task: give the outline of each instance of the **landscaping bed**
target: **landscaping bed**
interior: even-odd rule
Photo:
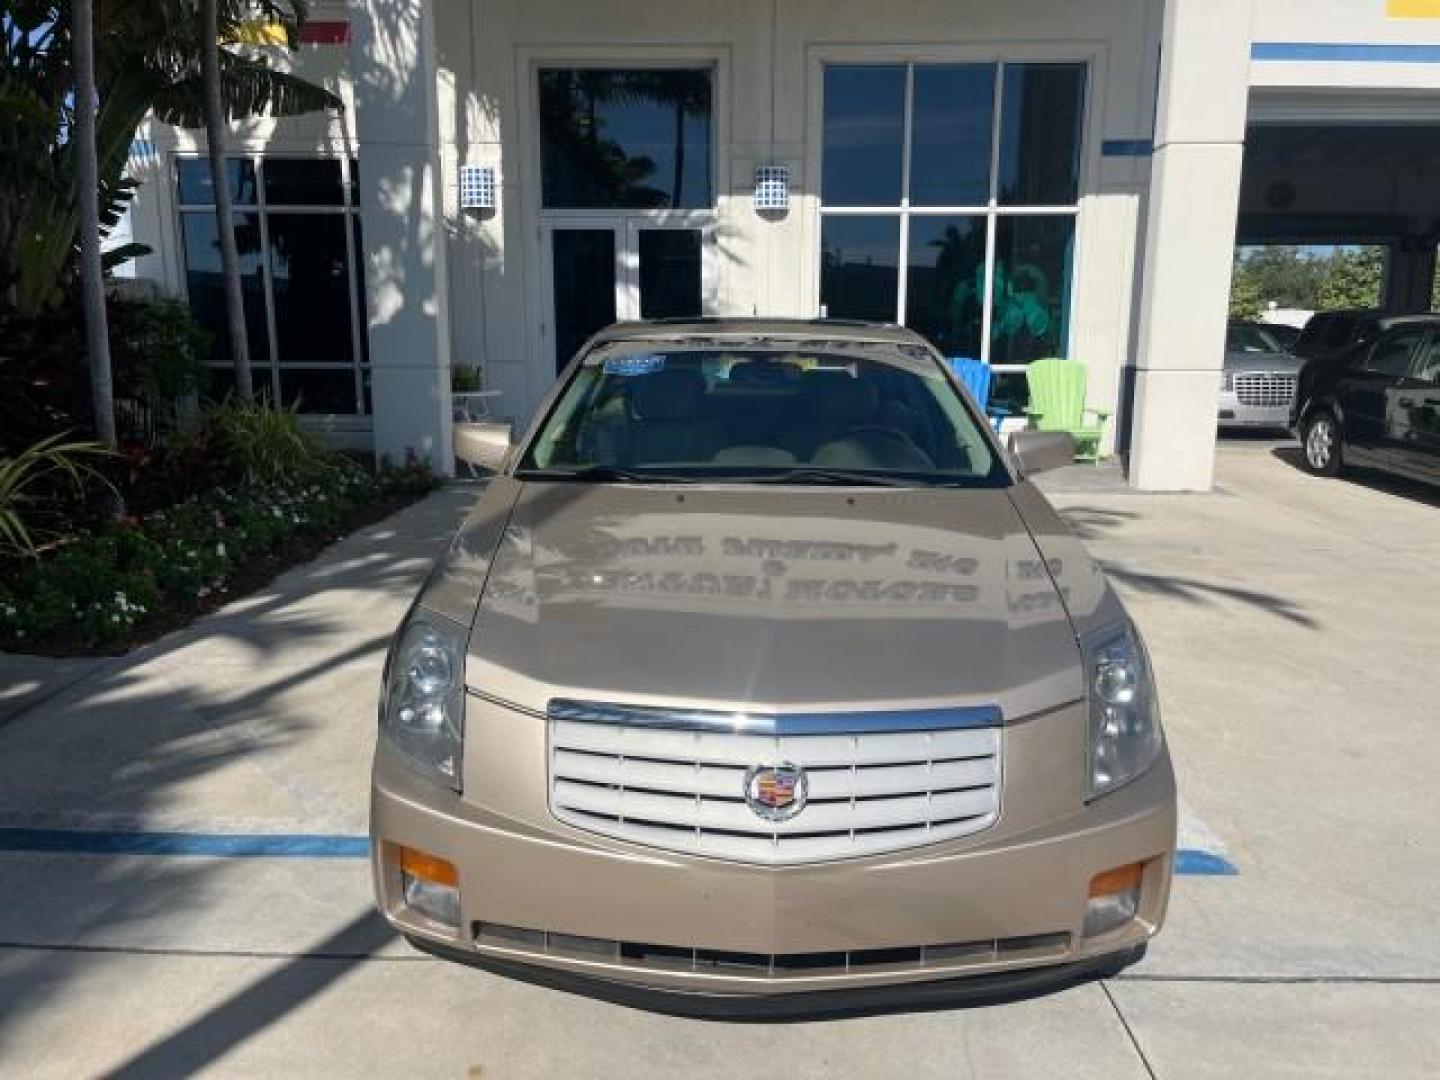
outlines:
[[[303,479],[272,479],[221,484],[167,506],[125,516],[68,539],[33,556],[0,561],[0,651],[49,655],[116,655],[187,623],[199,615],[265,584],[280,571],[308,560],[338,537],[382,518],[433,491],[438,482],[423,465],[411,465],[372,472],[342,457],[307,472]]]

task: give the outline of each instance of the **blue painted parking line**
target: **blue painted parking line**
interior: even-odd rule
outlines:
[[[0,853],[13,853],[188,856],[235,858],[365,859],[370,854],[369,836],[334,834],[260,834],[74,830],[62,829],[0,828]],[[1235,876],[1239,870],[1225,858],[1203,850],[1183,849],[1177,852],[1175,867],[1176,874],[1206,876]]]
[[[369,837],[364,835],[264,834],[63,830],[16,828],[0,828],[0,852],[169,855],[233,858],[324,858],[359,859],[369,857]]]
[[[1203,850],[1191,849],[1179,849],[1176,855],[1174,870],[1177,875],[1198,876],[1237,876],[1239,871],[1227,858]]]

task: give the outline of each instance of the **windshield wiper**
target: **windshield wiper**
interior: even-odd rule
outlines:
[[[680,475],[628,469],[610,465],[592,465],[574,468],[535,468],[516,470],[516,479],[531,481],[557,481],[583,483],[606,483],[627,484],[631,483],[686,484],[695,483],[694,478]]]
[[[803,467],[780,473],[764,475],[748,478],[749,482],[764,484],[795,484],[845,486],[907,487],[924,486],[918,481],[899,477],[841,469],[808,467]]]

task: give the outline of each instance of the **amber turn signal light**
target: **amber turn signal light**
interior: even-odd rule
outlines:
[[[458,887],[458,874],[453,864],[440,858],[418,850],[396,845],[397,862],[402,873],[413,879],[436,885],[452,887]]]
[[[1089,885],[1088,898],[1093,898],[1118,895],[1136,889],[1140,886],[1143,876],[1144,864],[1138,862],[1110,869],[1093,877]]]

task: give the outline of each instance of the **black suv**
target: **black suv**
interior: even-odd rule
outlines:
[[[1339,312],[1316,315],[1307,326],[1294,351],[1304,359],[1291,425],[1300,438],[1306,467],[1320,475],[1335,475],[1345,463],[1374,467],[1440,484],[1440,315],[1390,315],[1374,312]]]

